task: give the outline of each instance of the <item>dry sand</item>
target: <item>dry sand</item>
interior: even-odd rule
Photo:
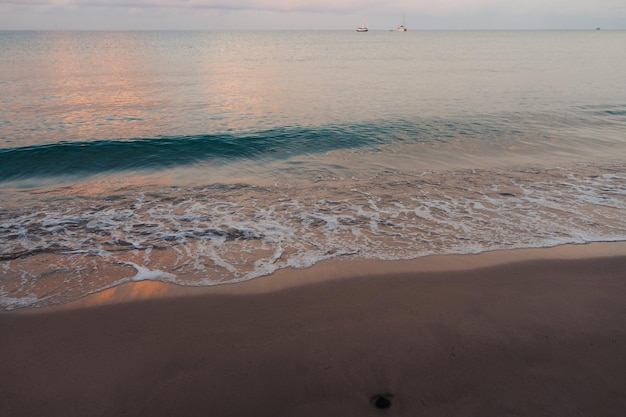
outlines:
[[[626,243],[610,243],[535,250],[507,251],[468,256],[431,257],[409,262],[328,262],[304,271],[285,271],[250,282],[201,290],[185,289],[153,283],[130,284],[95,295],[61,308],[0,313],[0,416],[8,416],[436,416],[626,416]],[[375,408],[376,396],[386,397],[388,408]]]

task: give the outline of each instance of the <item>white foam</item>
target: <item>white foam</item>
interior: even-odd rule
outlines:
[[[323,260],[344,256],[373,259],[405,259],[434,254],[475,253],[488,250],[553,246],[558,244],[626,240],[626,167],[549,169],[474,172],[470,181],[463,181],[463,174],[429,173],[409,178],[392,174],[364,182],[356,180],[328,180],[318,189],[276,185],[271,189],[252,188],[170,189],[152,193],[135,205],[132,191],[106,203],[85,199],[72,206],[62,201],[27,207],[3,218],[0,225],[0,253],[16,255],[4,265],[3,274],[14,277],[11,289],[21,284],[20,293],[42,293],[37,288],[42,285],[22,254],[52,253],[74,258],[69,266],[62,260],[54,260],[49,270],[78,269],[105,271],[108,263],[131,265],[137,272],[131,281],[156,280],[189,285],[212,285],[225,282],[236,282],[266,275],[285,267],[305,268]],[[90,292],[91,277],[85,273],[69,285]],[[154,248],[171,250],[173,254],[165,267]],[[60,289],[49,297],[52,303],[64,298]],[[42,300],[27,299],[25,303],[41,304]],[[127,260],[141,259],[142,266]],[[93,285],[109,286],[111,281]]]
[[[34,295],[29,295],[22,297],[10,297],[6,295],[0,295],[0,308],[8,311],[12,310],[31,306],[35,304],[41,300]]]
[[[151,270],[147,268],[132,262],[124,262],[124,264],[129,265],[136,269],[137,274],[129,280],[134,281],[160,281],[162,280],[171,281],[175,279],[176,275],[159,270]]]

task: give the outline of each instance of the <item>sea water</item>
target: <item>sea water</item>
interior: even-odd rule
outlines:
[[[128,281],[148,279],[197,286],[239,282],[267,275],[282,267],[305,268],[328,258],[404,260],[432,254],[475,253],[491,250],[626,240],[626,31],[355,32],[351,31],[27,32],[0,32],[0,309],[43,306],[66,302]]]

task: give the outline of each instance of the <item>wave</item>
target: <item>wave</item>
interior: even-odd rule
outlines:
[[[199,163],[210,163],[217,165],[248,159],[259,161],[283,159],[310,154],[317,154],[338,150],[371,147],[400,142],[446,142],[460,138],[467,139],[493,139],[514,132],[507,127],[473,121],[431,119],[427,120],[393,120],[375,121],[357,124],[329,125],[321,127],[280,127],[254,132],[214,134],[108,140],[68,141],[30,146],[0,149],[0,181],[8,181],[66,176],[85,176],[124,171],[157,171]]]
[[[409,120],[397,118],[349,124],[331,124],[323,126],[282,126],[264,130],[237,133],[233,132],[210,134],[105,140],[67,141],[22,147],[0,148],[0,182],[41,178],[72,176],[79,177],[126,171],[148,171],[153,172],[200,163],[209,163],[216,166],[248,159],[258,162],[277,160],[311,154],[320,154],[335,150],[370,148],[399,143],[455,143],[469,148],[474,143],[488,143],[494,147],[519,143],[539,143],[547,140],[560,141],[569,148],[579,135],[585,140],[585,131],[596,126],[602,126],[602,132],[593,132],[595,137],[603,135],[608,142],[622,141],[624,105],[610,106],[585,106],[570,113],[508,113],[483,115],[479,118],[464,116],[452,118],[418,118]]]
[[[384,142],[381,135],[385,129],[378,128],[378,135],[373,127],[352,125],[348,126],[332,126],[324,128],[306,128],[284,127],[244,134],[225,134],[107,140],[72,142],[62,142],[32,146],[0,149],[0,181],[15,180],[42,177],[73,175],[86,176],[109,172],[136,170],[155,171],[202,162],[226,163],[232,161],[252,158],[259,159],[279,159],[299,155],[365,146]]]
[[[307,268],[318,262],[335,258],[400,260],[432,255],[477,253],[491,250],[553,246],[560,244],[626,240],[626,163],[612,164],[579,164],[556,168],[540,167],[480,169],[417,173],[390,171],[367,178],[325,178],[314,181],[276,182],[268,186],[245,184],[216,184],[187,186],[126,186],[105,194],[81,195],[36,191],[31,198],[0,206],[0,310],[31,306],[44,306],[70,300],[132,280],[151,279],[191,286],[206,286],[238,282],[268,275],[281,268]]]

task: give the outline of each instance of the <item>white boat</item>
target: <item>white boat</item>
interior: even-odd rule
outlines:
[[[361,26],[356,29],[357,32],[368,32],[368,28],[365,26]]]
[[[405,19],[403,16],[403,24],[399,26],[396,30],[396,31],[401,32],[405,32],[409,29],[406,26]]]

